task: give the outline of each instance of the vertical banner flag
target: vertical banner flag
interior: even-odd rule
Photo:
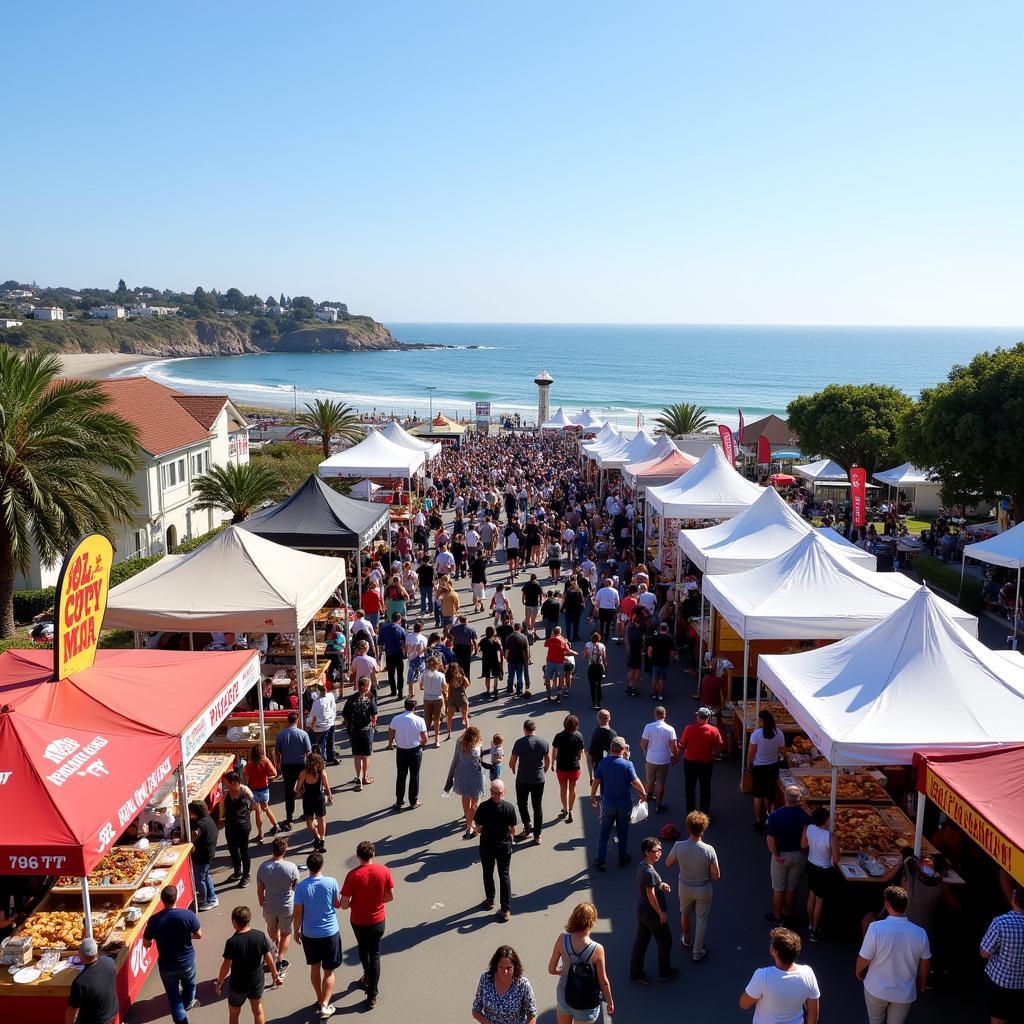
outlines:
[[[852,525],[856,528],[863,527],[866,522],[866,468],[853,466],[850,470]]]
[[[735,467],[736,457],[734,439],[731,431],[726,425],[719,425],[718,429],[722,442],[725,458]]]
[[[768,465],[771,461],[771,455],[770,442],[766,436],[763,434],[758,437],[757,452],[757,463],[763,465]]]
[[[738,409],[739,420],[737,438],[739,444],[743,444],[743,438],[745,422],[742,409]]]
[[[56,586],[54,633],[54,680],[60,680],[92,666],[107,602],[113,550],[110,540],[101,534],[90,534],[81,539],[65,559]]]

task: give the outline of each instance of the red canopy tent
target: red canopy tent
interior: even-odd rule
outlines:
[[[775,473],[768,477],[769,483],[780,486],[792,486],[797,482],[795,477],[789,474],[781,473]]]
[[[928,798],[1020,884],[1024,884],[1024,818],[1021,813],[1024,802],[1024,745],[974,753],[933,755],[918,753],[914,756],[918,790]]]

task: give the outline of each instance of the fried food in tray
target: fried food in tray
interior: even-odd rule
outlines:
[[[878,813],[878,809],[870,806],[845,806],[836,808],[835,828],[841,851],[850,853],[863,852],[886,854],[898,853],[908,842],[908,836],[887,824]]]
[[[863,775],[848,777],[840,775],[837,781],[837,800],[845,802],[872,802],[887,803],[891,802],[887,793],[875,780]],[[807,799],[815,802],[829,800],[831,793],[831,775],[808,775],[799,777],[798,783],[807,793]]]
[[[65,949],[76,950],[85,935],[84,917],[81,912],[55,911],[41,911],[29,917],[18,932],[17,936],[30,938],[35,949]],[[117,915],[109,912],[94,912],[92,915],[93,935],[97,942],[102,944],[111,930]]]
[[[160,848],[153,847],[144,850],[124,846],[111,849],[88,876],[90,886],[99,889],[131,890],[138,886],[148,870]],[[80,879],[69,876],[59,878],[54,888],[57,891],[80,891]]]

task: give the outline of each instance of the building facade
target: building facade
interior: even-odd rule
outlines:
[[[37,320],[50,321],[61,321],[65,319],[65,314],[63,309],[59,307],[34,307],[32,313],[33,318]]]

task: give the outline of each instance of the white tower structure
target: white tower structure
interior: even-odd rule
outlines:
[[[550,418],[549,389],[555,379],[543,368],[534,380],[538,388],[538,402],[537,423],[538,429]]]

